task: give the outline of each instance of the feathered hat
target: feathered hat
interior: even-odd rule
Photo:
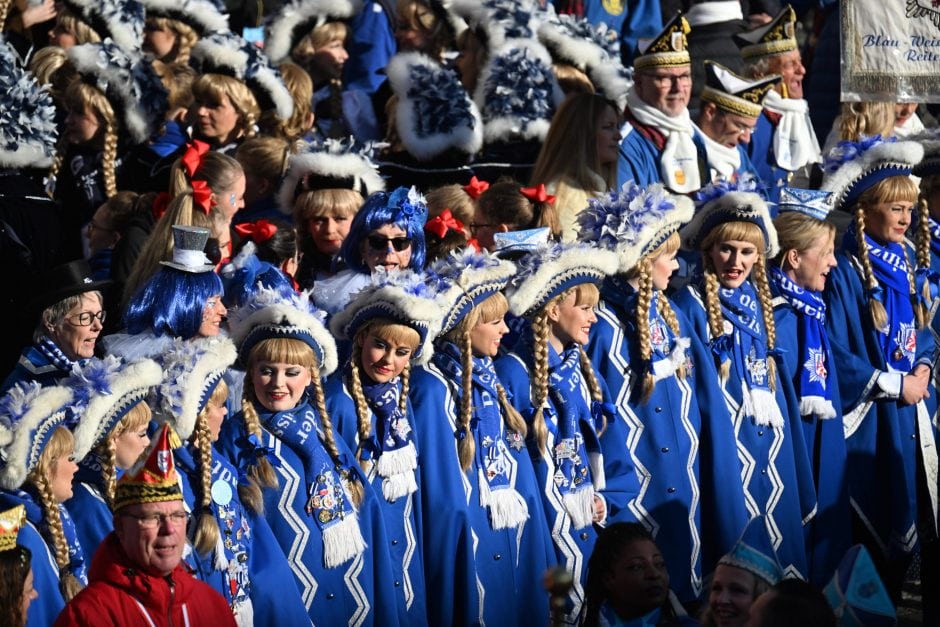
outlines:
[[[10,509],[0,512],[0,552],[8,551],[13,549],[17,546],[18,532],[26,523],[25,505],[18,505]]]
[[[781,188],[777,205],[778,215],[787,212],[798,212],[821,221],[825,220],[832,208],[832,193],[822,190],[814,190],[785,187]]]
[[[766,520],[762,514],[751,519],[746,526],[737,542],[729,552],[719,559],[719,564],[733,566],[748,571],[771,586],[783,579],[784,573],[778,559],[766,525]]]
[[[155,393],[155,409],[160,419],[171,424],[181,439],[186,440],[193,434],[197,417],[205,407],[226,370],[233,365],[237,357],[235,345],[228,338],[217,336],[184,340],[177,338],[168,348],[162,359],[165,374]]]
[[[492,53],[482,72],[475,91],[474,99],[482,114],[484,122],[484,141],[489,142],[519,140],[544,140],[555,111],[563,99],[563,94],[552,69],[551,57],[544,47],[535,40],[510,39]]]
[[[73,400],[73,391],[68,387],[60,385],[44,387],[33,381],[19,383],[8,391],[0,400],[0,489],[15,490],[21,487],[29,474],[36,468],[42,453],[57,428],[61,426],[70,427],[71,414],[69,408]]]
[[[509,39],[532,39],[536,36],[543,11],[534,0],[454,0],[450,9],[465,21],[482,42],[491,50],[501,47]]]
[[[569,289],[578,285],[588,283],[599,284],[608,276],[618,271],[618,259],[616,253],[583,243],[571,244],[554,244],[522,256],[516,262],[517,272],[504,290],[512,315],[529,317],[536,313],[552,299]]]
[[[882,180],[897,176],[908,176],[912,174],[914,166],[921,162],[924,152],[924,147],[916,141],[897,141],[893,138],[886,139],[877,136],[861,138],[858,142],[842,141],[830,150],[823,165],[824,175],[821,190],[833,192],[833,207],[849,211],[861,194]]]
[[[894,627],[897,623],[896,611],[868,551],[862,544],[852,546],[841,560],[833,577],[822,591],[835,613],[839,627]]]
[[[384,191],[386,185],[378,172],[378,167],[373,160],[373,146],[359,144],[352,138],[343,140],[328,139],[315,149],[291,156],[287,172],[278,191],[278,205],[281,212],[292,217],[296,198],[303,192],[325,189],[349,189],[359,192],[364,198],[375,192]]]
[[[158,385],[163,379],[163,370],[158,363],[149,358],[127,363],[111,354],[101,359],[93,358],[83,365],[73,367],[72,373],[63,383],[73,390],[75,398],[73,412],[80,417],[74,430],[75,446],[75,458],[81,461],[100,442],[107,438],[123,417],[139,402],[146,399],[152,388]]]
[[[116,484],[113,508],[115,512],[129,505],[151,503],[182,501],[183,497],[173,459],[172,451],[180,446],[179,438],[168,424],[164,424],[155,436],[143,460],[119,478]]]
[[[140,52],[142,43],[145,20],[145,6],[138,0],[62,0],[65,7],[87,24],[103,40],[110,39],[126,50]]]
[[[936,129],[932,129],[909,139],[920,143],[924,150],[924,155],[921,161],[914,166],[912,173],[918,177],[925,177],[940,174],[940,130]]]
[[[438,336],[443,313],[424,277],[411,271],[401,271],[378,276],[373,284],[362,289],[344,309],[333,316],[330,322],[330,329],[338,339],[353,340],[361,327],[373,319],[386,318],[414,329],[419,335],[419,345],[414,354],[414,358],[418,364],[427,363],[433,351],[433,340]]]
[[[686,249],[697,250],[700,244],[715,227],[726,222],[749,222],[759,227],[764,236],[765,254],[768,258],[774,257],[779,250],[778,238],[767,203],[758,195],[756,182],[752,178],[743,177],[736,183],[721,180],[708,185],[695,194],[696,211],[691,221],[681,232]]]
[[[240,363],[246,364],[252,348],[261,341],[274,338],[296,339],[305,343],[313,349],[320,367],[320,374],[325,377],[336,369],[338,360],[335,340],[324,325],[325,314],[312,306],[308,292],[286,296],[268,288],[260,287],[251,299],[232,313],[229,320],[230,336],[237,346]]]
[[[619,191],[613,191],[603,197],[589,199],[589,205],[579,216],[579,230],[578,239],[583,242],[592,242],[617,254],[618,262],[616,272],[625,273],[634,268],[641,258],[655,250],[692,219],[694,211],[693,203],[687,196],[669,194],[661,183],[656,183],[643,188],[632,181],[627,181]]]
[[[427,279],[435,294],[443,313],[440,331],[441,336],[453,329],[473,308],[504,288],[516,272],[515,264],[484,252],[480,253],[468,249],[463,251],[455,251],[450,255],[436,261],[427,271]]]
[[[699,97],[704,101],[711,102],[719,109],[728,113],[756,119],[761,113],[763,108],[762,103],[767,94],[782,78],[778,75],[773,75],[756,79],[745,78],[736,74],[727,68],[713,61],[706,60],[704,64],[706,77],[706,84]]]
[[[218,0],[141,0],[146,12],[147,17],[164,17],[184,23],[201,36],[214,31],[229,31],[229,21],[226,9]]]
[[[67,51],[68,58],[83,80],[97,87],[107,98],[133,143],[137,144],[145,142],[154,134],[164,120],[168,105],[166,90],[149,63],[136,53],[120,46],[109,39],[99,43],[92,43],[74,46]]]
[[[743,33],[733,35],[733,39],[738,46],[742,57],[746,60],[758,57],[775,55],[799,49],[795,33],[796,14],[789,3],[768,23]]]
[[[279,268],[271,263],[262,261],[257,257],[255,244],[249,240],[234,259],[223,267],[220,272],[224,287],[223,302],[228,308],[237,307],[251,299],[259,286],[271,288],[282,294],[287,295],[294,292],[294,287],[287,275]]]
[[[406,150],[420,161],[427,161],[450,150],[457,150],[467,155],[473,155],[479,151],[483,142],[483,125],[479,110],[466,91],[454,71],[441,65],[422,53],[416,52],[405,52],[394,56],[386,67],[389,83],[398,100],[395,116],[396,129]]]
[[[191,50],[190,64],[199,74],[219,74],[232,77],[245,83],[255,95],[262,110],[273,110],[279,119],[286,120],[292,115],[294,104],[291,94],[284,83],[279,71],[260,48],[248,42],[240,36],[230,32],[214,32],[200,39]]]
[[[55,119],[55,106],[47,89],[39,85],[32,74],[20,67],[16,54],[1,34],[0,37],[0,92],[4,101],[0,109],[0,168],[47,168],[51,165],[56,152],[57,130]]]
[[[282,4],[278,10],[270,17],[265,29],[265,50],[273,62],[278,63],[286,59],[296,45],[316,28],[329,21],[349,20],[362,10],[362,0],[291,0]]]
[[[183,225],[172,225],[174,244],[172,260],[159,262],[162,264],[184,272],[199,273],[213,271],[216,266],[208,258],[204,252],[210,233],[209,229],[203,227]]]
[[[660,67],[666,68],[687,66],[691,64],[691,60],[688,48],[687,36],[691,29],[687,21],[678,11],[673,18],[669,20],[657,36],[651,39],[639,39],[633,65],[635,70]]]

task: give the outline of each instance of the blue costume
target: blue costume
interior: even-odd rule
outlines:
[[[69,375],[74,361],[68,359],[51,340],[44,339],[39,342],[24,349],[16,365],[0,387],[0,393],[4,393],[20,382],[35,381],[44,386],[50,386],[55,384]]]
[[[772,394],[764,362],[767,353],[766,336],[756,291],[746,280],[739,289],[731,290],[722,288],[718,292],[726,294],[728,301],[722,300],[723,319],[732,326],[732,333],[711,339],[701,286],[689,286],[676,295],[675,302],[692,323],[691,328],[701,341],[711,346],[718,359],[731,361],[728,379],[720,383],[735,432],[746,507],[750,516],[764,515],[773,544],[785,573],[805,579],[808,574],[803,525],[812,520],[816,506],[810,462],[806,450],[797,409],[788,403],[779,375],[774,378],[776,392]],[[777,412],[770,411],[776,404]]]
[[[709,355],[697,337],[675,338],[665,321],[656,313],[655,298],[665,297],[657,293],[651,305],[651,346],[655,370],[663,372],[646,403],[641,400],[642,362],[636,328],[637,292],[619,275],[604,282],[597,322],[591,330],[588,354],[606,384],[617,410],[617,419],[610,423],[601,438],[608,478],[633,466],[639,483],[637,493],[605,494],[611,505],[611,518],[615,521],[638,520],[653,531],[671,575],[671,586],[683,602],[697,598],[702,591],[702,575],[711,571],[720,556],[734,544],[747,519],[742,490],[736,489],[740,468],[733,462],[735,442],[728,412],[713,383],[717,377]],[[679,311],[675,312],[683,335],[692,330]],[[684,379],[674,375],[677,365],[685,365],[688,373]]]
[[[662,181],[660,170],[660,161],[666,139],[654,128],[646,126],[634,119],[626,126],[627,130],[620,146],[618,165],[618,188],[631,179],[641,187]],[[697,150],[700,173],[707,161],[706,149],[700,132],[696,128],[691,136]],[[701,176],[700,180],[707,181],[708,176]]]
[[[113,529],[113,514],[104,496],[102,472],[99,458],[93,452],[79,463],[79,469],[73,480],[73,497],[65,502],[65,506],[74,521],[79,542],[83,548],[89,561],[100,544]],[[116,469],[118,479],[122,473],[121,469]]]
[[[758,178],[763,183],[767,199],[772,202],[776,202],[779,196],[780,188],[787,186],[791,173],[776,164],[773,148],[773,140],[776,127],[776,123],[772,121],[765,108],[758,118],[756,127],[752,133],[746,151],[754,171]]]
[[[620,34],[621,59],[626,67],[631,66],[638,39],[655,36],[663,27],[660,3],[648,0],[590,0],[583,3],[584,17],[594,24],[604,23],[612,30]],[[560,3],[556,0],[555,5]]]
[[[507,431],[495,397],[474,376],[475,418],[470,424],[477,450],[468,472],[462,471],[458,455],[458,419],[460,398],[459,352],[453,344],[442,344],[427,367],[415,368],[411,375],[410,392],[415,414],[416,437],[421,456],[421,475],[425,566],[429,622],[433,625],[470,625],[475,624],[522,625],[546,613],[548,598],[537,575],[554,563],[554,552],[542,509],[541,491],[522,435]],[[527,520],[499,528],[491,518],[493,507],[481,504],[481,483],[488,484],[489,500],[496,490],[515,490],[527,508]],[[487,369],[488,358],[474,358],[475,367]],[[488,482],[483,470],[492,471],[493,481]]]
[[[736,147],[740,160],[740,165],[730,178],[733,182],[741,179],[749,177],[754,179],[758,188],[758,193],[766,199],[770,192],[770,186],[767,179],[762,177],[755,164],[751,159],[744,144],[739,143]],[[714,171],[710,163],[708,165],[709,171]]]
[[[382,495],[384,478],[376,471],[382,450],[378,437],[385,432],[371,408],[373,441],[363,448],[373,462],[369,479],[380,503],[386,530],[386,540],[391,557],[397,598],[400,614],[407,616],[407,625],[420,625],[428,623],[426,607],[423,551],[421,545],[421,512],[420,483],[417,492],[391,500]],[[347,389],[342,376],[333,376],[328,381],[324,389],[327,407],[337,433],[347,444],[350,450],[356,450],[358,446],[358,421],[355,404]],[[409,431],[414,431],[413,413],[409,401],[406,416]],[[394,383],[400,389],[400,380]]]
[[[384,72],[385,67],[397,49],[392,26],[395,15],[394,3],[381,0],[367,0],[363,5],[363,9],[349,23],[350,34],[345,46],[349,53],[349,57],[343,68],[343,84],[350,90],[359,90],[372,95],[386,79]]]
[[[260,440],[254,436],[248,437],[241,417],[237,416],[224,422],[217,446],[241,472],[246,472],[249,464],[260,455],[268,456],[275,468],[279,483],[279,490],[264,490],[265,516],[278,543],[286,555],[310,619],[316,624],[395,625],[405,621],[398,609],[393,580],[393,571],[386,546],[387,540],[378,497],[357,469],[355,459],[343,441],[335,441],[344,467],[336,469],[322,442],[320,417],[312,406],[304,402],[294,409],[276,413],[258,411],[263,433]],[[361,531],[365,546],[353,556],[332,567],[328,567],[324,536],[337,527],[351,522]],[[363,501],[355,514],[343,483],[346,471],[351,479],[362,483],[364,495]]]

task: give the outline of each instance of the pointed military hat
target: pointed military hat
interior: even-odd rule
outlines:
[[[757,57],[773,55],[799,49],[795,34],[796,13],[788,3],[783,9],[771,22],[754,29],[732,36],[740,49],[741,55],[745,60]]]
[[[761,114],[763,101],[767,94],[782,78],[778,75],[773,75],[756,79],[750,79],[737,75],[729,69],[713,61],[705,61],[706,84],[701,93],[701,100],[714,103],[720,110],[730,113],[752,118],[756,118]]]
[[[678,11],[675,16],[667,23],[663,29],[655,38],[646,40],[642,39],[638,41],[637,52],[634,61],[634,69],[638,71],[642,69],[660,67],[677,67],[690,65],[691,59],[688,50],[687,34],[691,31],[687,21]]]
[[[173,459],[172,450],[180,445],[179,438],[168,424],[164,424],[155,437],[152,445],[144,460],[126,473],[117,481],[113,509],[116,512],[126,506],[137,504],[182,501],[183,497]]]
[[[25,526],[26,520],[25,507],[22,505],[18,505],[13,508],[0,512],[0,552],[11,550],[17,546],[18,533],[21,527]]]

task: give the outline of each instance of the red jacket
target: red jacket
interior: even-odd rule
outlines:
[[[168,576],[162,577],[146,574],[132,565],[113,531],[103,541],[94,556],[89,574],[89,586],[68,603],[55,622],[55,627],[75,625],[81,626],[98,625],[162,627],[180,627],[204,625],[231,627],[236,625],[232,612],[224,598],[208,585],[193,578],[181,564]]]

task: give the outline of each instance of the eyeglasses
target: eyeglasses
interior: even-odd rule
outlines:
[[[400,252],[408,248],[412,245],[412,238],[408,237],[400,237],[390,238],[379,235],[369,235],[367,238],[368,245],[372,250],[382,252],[387,251],[390,243],[395,251]]]
[[[158,514],[138,515],[127,513],[122,513],[121,516],[132,518],[136,519],[140,528],[151,530],[161,527],[164,523],[169,522],[172,526],[177,527],[186,524],[190,519],[190,513],[183,511],[177,511],[169,514]]]
[[[677,84],[690,84],[692,79],[690,72],[677,75],[665,74],[644,74],[658,87],[664,87],[668,85]]]
[[[106,318],[106,311],[103,310],[95,313],[91,312],[84,312],[65,318],[69,323],[75,326],[91,326],[96,319],[99,323],[103,324]]]

